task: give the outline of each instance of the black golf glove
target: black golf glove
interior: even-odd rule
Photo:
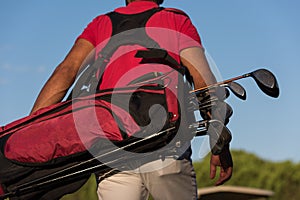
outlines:
[[[226,169],[230,167],[233,167],[233,162],[232,157],[230,151],[229,144],[225,146],[224,147],[222,151],[219,155],[220,155],[220,161],[223,168]]]

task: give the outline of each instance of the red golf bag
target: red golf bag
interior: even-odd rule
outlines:
[[[174,144],[179,140],[182,142],[181,149],[187,150],[190,140],[193,136],[188,129],[188,124],[195,119],[182,110],[193,113],[192,109],[187,109],[189,85],[183,80],[184,69],[164,50],[159,49],[156,42],[149,38],[146,33],[141,37],[129,36],[129,41],[117,41],[111,40],[102,50],[98,59],[86,69],[77,82],[68,100],[39,110],[34,114],[11,123],[5,126],[0,127],[0,177],[0,199],[8,198],[13,199],[47,199],[51,200],[58,199],[65,194],[73,192],[82,186],[90,176],[91,173],[102,174],[113,168],[117,169],[132,166],[125,161],[136,160],[135,165],[140,165],[165,154],[170,150],[174,153]],[[104,90],[98,91],[101,78],[95,74],[102,74],[108,61],[119,46],[137,44],[143,47],[156,46],[157,48],[146,48],[137,52],[136,57],[162,65],[162,69],[159,73],[151,72],[142,77],[138,77],[125,87]],[[139,25],[143,28],[148,19],[155,13],[163,9],[158,7],[140,15],[146,15],[144,22]],[[108,14],[113,23],[117,23],[124,16],[114,13]],[[144,153],[150,153],[160,149],[156,156],[144,156]],[[142,17],[135,14],[131,21],[135,23],[135,18]],[[124,156],[123,151],[136,153]],[[88,90],[82,91],[82,86],[89,86]],[[127,31],[128,27],[123,30],[112,31],[117,32]],[[181,152],[175,152],[180,156]]]

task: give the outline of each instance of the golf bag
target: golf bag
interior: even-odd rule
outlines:
[[[70,97],[65,101],[39,110],[32,115],[18,120],[0,128],[0,189],[1,199],[8,197],[12,200],[17,199],[58,199],[65,194],[73,192],[80,188],[90,176],[91,173],[102,174],[113,168],[128,167],[126,160],[138,160],[137,166],[149,161],[138,154],[133,157],[125,157],[120,153],[119,149],[137,153],[145,153],[157,150],[167,145],[171,146],[157,153],[157,157],[150,157],[156,159],[164,154],[168,154],[168,150],[174,153],[174,138],[186,139],[181,146],[186,149],[193,135],[187,134],[188,124],[195,119],[189,114],[181,110],[193,113],[192,109],[186,108],[190,87],[182,78],[184,71],[182,67],[164,50],[159,49],[159,45],[145,33],[141,38],[131,35],[127,41],[110,40],[99,54],[99,58],[85,70],[75,85]],[[126,87],[103,90],[98,91],[102,76],[95,76],[103,73],[110,57],[111,57],[119,46],[137,44],[141,46],[152,47],[137,52],[136,57],[140,58],[145,62],[158,63],[163,65],[162,70],[158,76],[151,72],[142,77],[137,77]],[[136,27],[117,28],[116,24],[125,19],[123,15],[114,12],[107,14],[113,23],[113,34],[118,33],[134,28],[143,28],[150,17],[156,12],[160,12],[163,8],[158,8],[133,16],[131,20]],[[81,90],[85,85],[89,85],[89,90]],[[77,173],[84,169],[86,173]],[[178,136],[177,132],[186,134]]]

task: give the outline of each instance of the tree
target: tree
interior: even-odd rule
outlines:
[[[231,185],[238,186],[251,187],[269,190],[272,190],[275,194],[272,198],[272,200],[280,200],[284,199],[295,200],[300,199],[300,164],[296,164],[289,161],[281,162],[273,162],[265,160],[259,158],[255,155],[239,150],[234,150],[232,154],[234,162],[234,172],[232,178],[224,185]],[[194,162],[195,170],[197,175],[197,179],[198,187],[206,187],[214,185],[214,181],[209,179],[209,155],[200,162]]]

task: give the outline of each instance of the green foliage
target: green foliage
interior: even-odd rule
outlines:
[[[289,161],[281,162],[272,162],[261,159],[254,155],[241,151],[232,151],[232,154],[234,162],[234,172],[232,178],[224,185],[230,185],[259,188],[262,189],[271,190],[276,194],[270,199],[275,200],[281,200],[283,199],[296,200],[300,199],[300,164],[295,164]],[[199,187],[213,186],[215,181],[210,180],[209,175],[209,156],[200,162],[194,163],[196,174],[197,172],[197,182]]]
[[[97,190],[96,179],[94,175],[92,175],[89,179],[79,190],[74,193],[66,195],[65,196],[60,199],[62,200],[98,200],[97,194],[96,191]]]

